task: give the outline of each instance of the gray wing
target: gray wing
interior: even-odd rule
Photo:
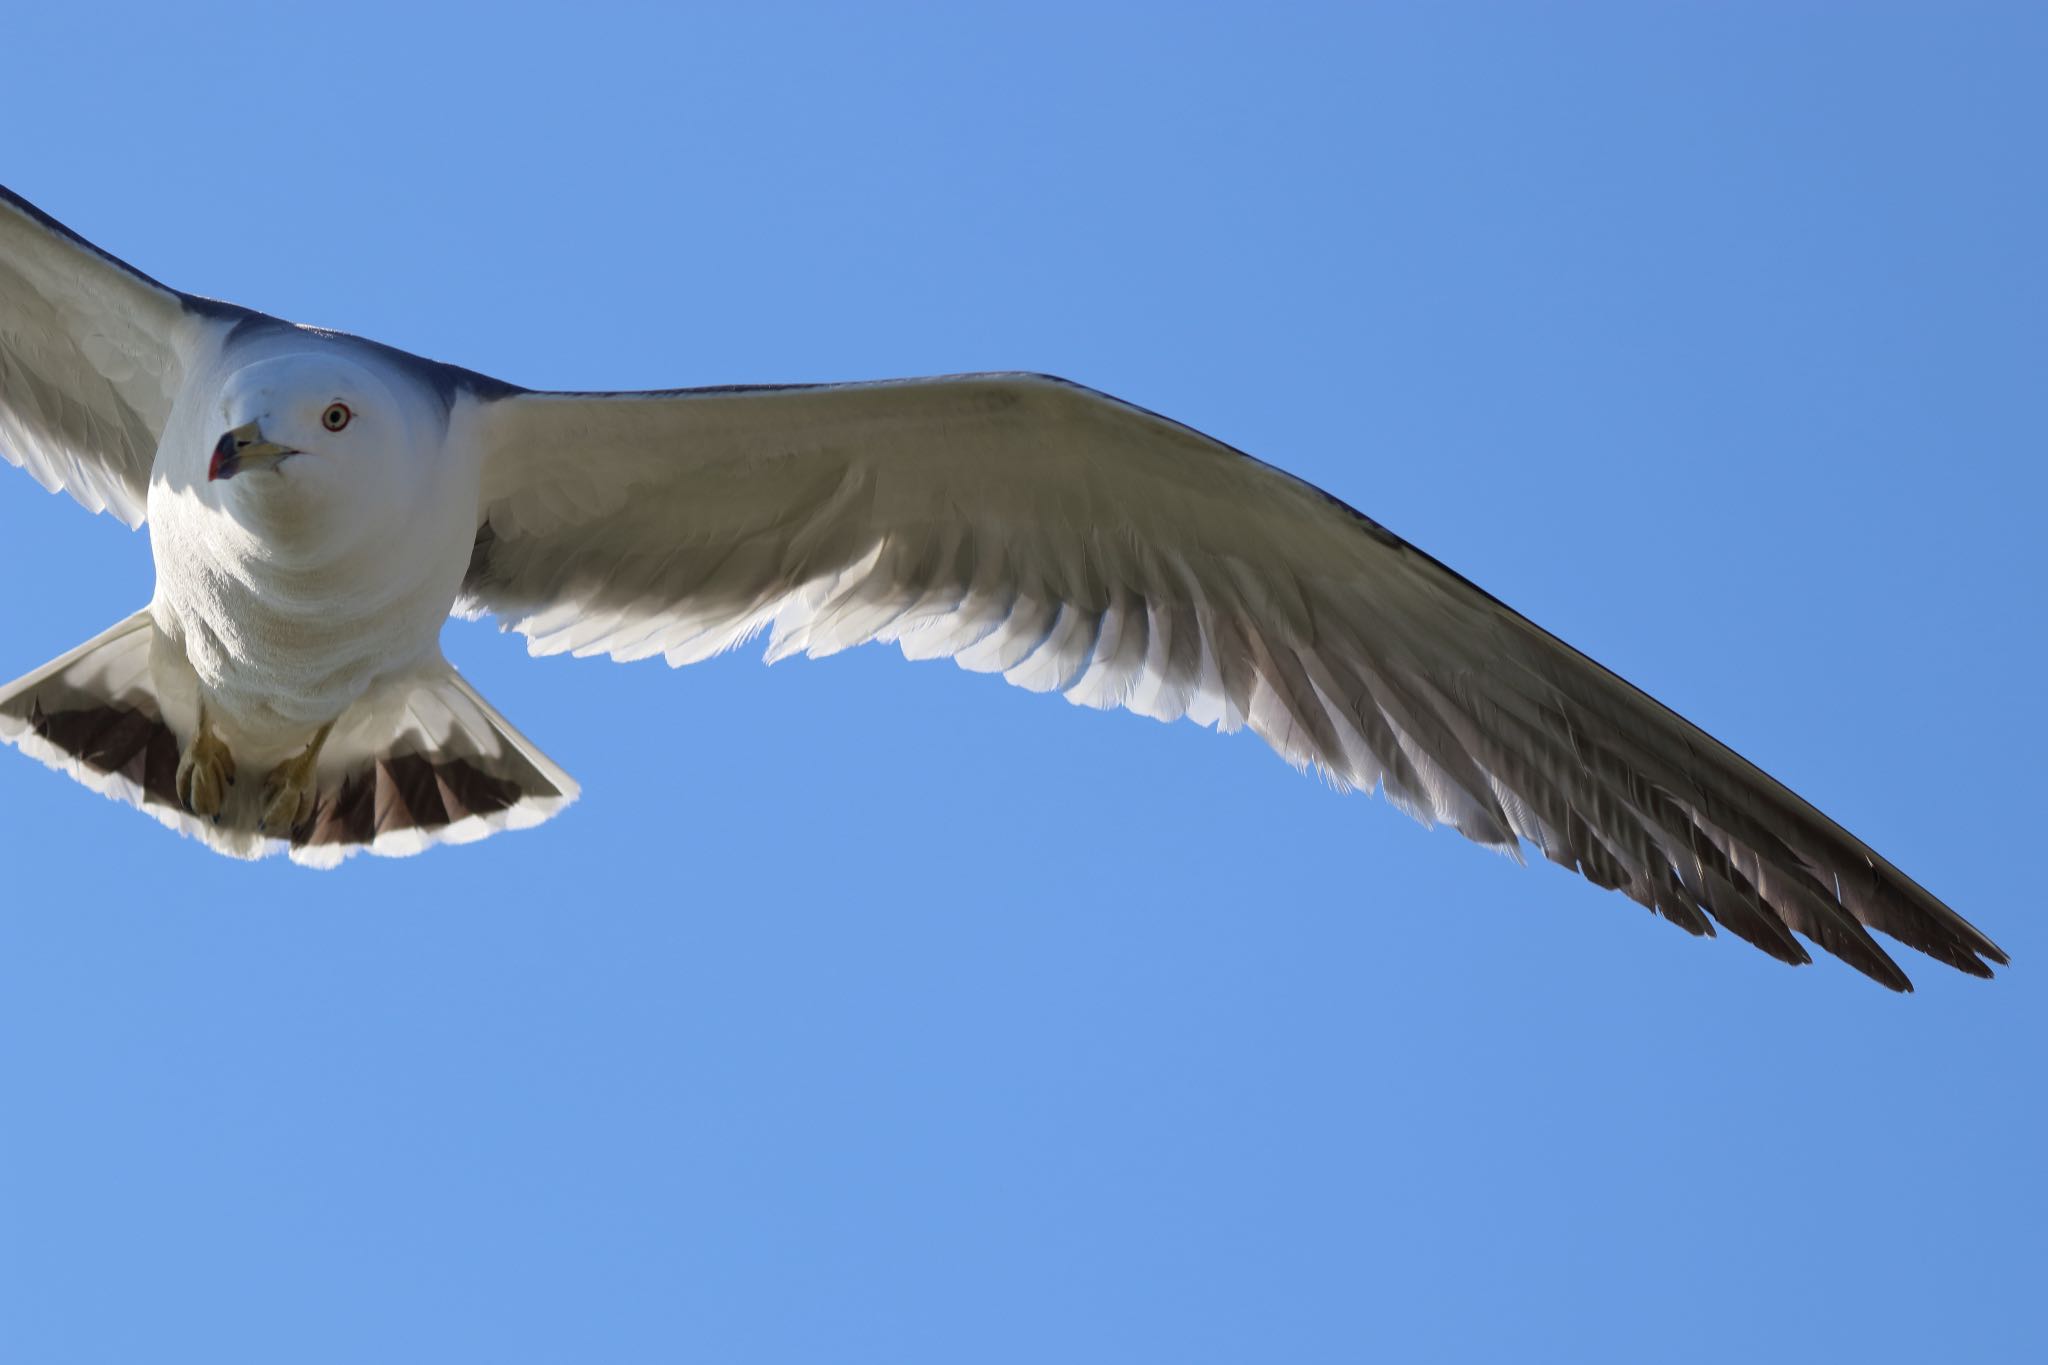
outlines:
[[[187,364],[212,318],[241,311],[174,292],[90,244],[5,188],[0,186],[0,457],[24,468],[50,491],[66,491],[89,511],[110,511],[133,528],[144,520],[149,474],[158,441]]]
[[[1825,816],[1710,736],[1329,495],[1185,427],[1092,391],[1038,375],[971,375],[873,384],[611,395],[519,393],[481,402],[473,419],[485,462],[482,519],[462,610],[495,613],[529,636],[531,650],[695,662],[770,628],[770,658],[892,640],[911,658],[942,658],[1083,704],[1256,732],[1298,769],[1312,765],[1342,787],[1378,788],[1409,814],[1518,855],[1521,841],[1698,935],[1720,924],[1785,962],[1808,962],[1801,935],[1895,990],[1911,986],[1867,930],[1877,929],[1975,976],[2007,959],[1987,938]]]

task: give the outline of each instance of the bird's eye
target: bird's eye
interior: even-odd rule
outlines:
[[[352,412],[348,406],[338,401],[329,405],[322,415],[322,424],[329,432],[339,432],[348,425],[352,417]]]

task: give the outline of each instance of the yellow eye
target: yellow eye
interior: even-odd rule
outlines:
[[[322,415],[322,424],[329,432],[339,432],[349,424],[352,414],[348,406],[338,401],[328,406]]]

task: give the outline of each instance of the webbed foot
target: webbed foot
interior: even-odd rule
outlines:
[[[175,778],[176,793],[181,804],[191,814],[218,821],[225,801],[227,789],[235,779],[235,764],[227,745],[215,736],[202,715],[200,730],[181,755]]]
[[[322,747],[331,728],[331,724],[322,728],[301,753],[277,765],[267,776],[260,798],[261,813],[257,828],[264,833],[282,833],[293,829],[304,823],[313,813],[317,795],[316,765]]]

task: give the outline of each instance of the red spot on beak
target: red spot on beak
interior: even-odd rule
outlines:
[[[208,481],[232,477],[239,472],[239,464],[236,438],[231,431],[221,437],[212,454],[208,471]]]

